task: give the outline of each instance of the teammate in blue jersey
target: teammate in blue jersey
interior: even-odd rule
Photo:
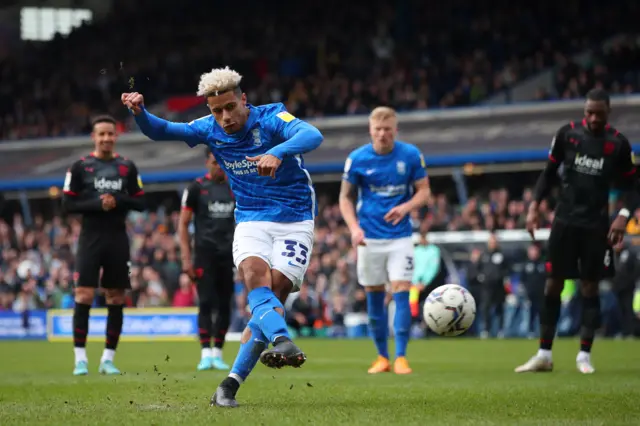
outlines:
[[[395,140],[397,135],[397,116],[393,108],[379,107],[372,111],[369,120],[370,133],[372,142],[353,151],[346,160],[339,201],[341,213],[351,233],[352,244],[357,248],[357,272],[359,283],[365,287],[370,328],[379,356],[367,372],[373,374],[391,371],[387,345],[388,337],[388,324],[385,307],[386,284],[390,282],[395,304],[394,330],[396,347],[394,372],[398,374],[408,374],[412,371],[406,358],[411,322],[409,295],[414,266],[414,250],[409,212],[427,204],[431,196],[424,158],[416,146]]]
[[[259,360],[268,367],[279,368],[286,366],[299,367],[306,361],[306,356],[290,339],[284,317],[284,302],[291,291],[297,291],[306,272],[314,241],[314,218],[317,212],[315,192],[301,155],[318,147],[324,138],[315,127],[289,114],[281,103],[258,106],[250,105],[240,87],[241,75],[227,67],[202,74],[197,94],[205,99],[211,114],[188,123],[174,123],[159,118],[146,111],[142,95],[138,93],[123,93],[122,101],[132,112],[142,132],[153,140],[182,140],[192,147],[201,144],[207,144],[227,175],[236,200],[235,216],[237,225],[234,233],[233,250],[234,262],[244,277],[248,292],[248,303],[253,315],[242,335],[240,350],[229,375],[220,385],[212,397],[211,404],[226,407],[237,407],[236,392]],[[267,349],[270,342],[275,347]]]

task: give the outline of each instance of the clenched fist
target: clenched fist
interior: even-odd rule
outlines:
[[[144,99],[143,95],[137,92],[131,93],[122,93],[121,98],[122,103],[136,115],[140,113],[144,104]]]
[[[100,198],[102,202],[102,207],[104,211],[108,211],[111,210],[116,207],[116,201],[113,195],[111,194],[101,194]]]

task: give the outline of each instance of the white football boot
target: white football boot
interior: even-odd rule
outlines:
[[[585,352],[580,352],[576,359],[576,365],[578,370],[583,374],[592,374],[596,371],[591,362],[590,354]]]
[[[553,369],[553,363],[552,359],[550,355],[545,355],[538,353],[536,355],[529,359],[526,363],[515,368],[515,373],[538,372],[551,372]]]

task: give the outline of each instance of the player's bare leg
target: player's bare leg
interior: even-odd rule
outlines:
[[[367,309],[369,320],[369,326],[378,354],[377,358],[368,370],[368,374],[376,374],[390,371],[391,369],[388,352],[388,323],[385,306],[385,299],[387,295],[385,285],[373,285],[365,287],[367,298]]]
[[[121,373],[114,364],[115,353],[118,345],[123,325],[123,310],[125,303],[125,290],[121,289],[105,289],[105,297],[108,313],[105,340],[105,348],[102,355],[99,368],[100,374],[116,375]]]
[[[240,349],[229,376],[219,385],[211,399],[211,405],[230,408],[234,408],[238,406],[235,397],[240,386],[246,379],[256,364],[262,353],[268,346],[269,342],[258,325],[254,321],[253,316],[248,325],[242,333]],[[293,286],[290,280],[283,275],[280,271],[275,270],[271,270],[271,283],[273,291],[283,306],[291,291]],[[243,275],[243,269],[239,271]]]
[[[552,371],[553,367],[552,354],[552,347],[556,332],[557,324],[560,316],[561,306],[561,294],[564,288],[564,280],[559,278],[549,278],[546,283],[545,290],[545,295],[541,311],[540,318],[541,331],[540,332],[540,346],[537,354],[524,364],[515,368],[515,372],[519,373],[530,372],[543,372]]]
[[[406,351],[410,336],[410,332],[412,319],[409,297],[409,293],[411,289],[411,282],[407,281],[392,281],[391,285],[395,306],[394,325],[393,323],[396,349],[396,357],[394,363],[394,372],[397,374],[410,374],[412,371],[406,358]]]
[[[88,359],[86,353],[86,343],[88,332],[90,311],[95,295],[95,289],[91,287],[76,286],[75,291],[75,302],[73,318],[73,336],[74,344],[75,366],[73,373],[75,375],[84,375],[88,374]]]
[[[584,374],[591,374],[596,371],[591,362],[591,352],[596,330],[601,326],[601,312],[598,282],[582,280],[581,284],[582,304],[581,329],[580,332],[580,350],[577,356],[576,361],[577,369]]]

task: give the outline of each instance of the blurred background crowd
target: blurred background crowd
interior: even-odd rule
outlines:
[[[545,276],[544,245],[529,243],[503,249],[494,237],[486,243],[456,247],[445,244],[432,244],[438,248],[439,259],[429,261],[433,272],[417,267],[413,284],[427,286],[441,285],[454,276],[471,290],[478,304],[478,317],[473,332],[483,337],[533,336],[536,331],[538,307],[543,294]],[[10,221],[0,220],[0,246],[3,252],[0,267],[0,309],[17,311],[73,307],[74,264],[80,225],[79,217],[33,215],[33,223],[25,224],[20,214],[15,214]],[[338,207],[327,194],[319,199],[320,212],[316,224],[316,240],[306,279],[301,291],[289,298],[289,325],[300,333],[328,333],[346,336],[345,317],[366,314],[366,296],[356,277],[355,252],[350,243],[350,235],[342,220]],[[179,211],[173,208],[177,195],[156,210],[143,213],[131,213],[128,222],[132,254],[131,285],[127,306],[143,308],[197,306],[198,296],[194,285],[182,271],[177,232]],[[429,236],[442,231],[514,230],[522,228],[531,192],[527,188],[519,198],[511,199],[506,189],[497,189],[470,199],[464,206],[454,204],[443,194],[436,195],[434,205],[423,212],[414,212],[412,218],[415,234],[416,264],[421,264],[420,249],[430,245]],[[604,332],[609,335],[632,335],[640,320],[640,293],[635,294],[636,280],[640,273],[640,262],[634,253],[627,261],[631,265],[615,280],[603,283],[603,305],[607,313]],[[568,334],[577,332],[579,311],[569,309],[569,302],[580,297],[574,283],[568,283],[564,296],[567,308],[563,331]],[[236,287],[232,331],[241,331],[247,319],[244,287],[238,280]],[[619,308],[618,294],[636,299],[633,316]],[[542,228],[549,228],[553,217],[552,209],[546,204],[542,209]],[[628,225],[630,234],[640,235],[640,209]],[[415,335],[424,335],[418,309],[415,313]],[[96,307],[104,304],[100,297],[96,297]],[[504,259],[496,263],[496,252]],[[445,265],[445,256],[453,261]]]
[[[161,8],[161,0],[112,0],[106,14],[46,43],[13,39],[5,34],[0,13],[0,38],[11,49],[0,48],[0,141],[88,134],[91,116],[107,112],[118,118],[121,133],[134,128],[118,96],[124,90],[142,91],[148,107],[162,116],[179,113],[191,118],[207,112],[194,95],[200,74],[214,67],[230,64],[244,75],[244,88],[251,103],[285,102],[289,111],[302,118],[365,114],[377,105],[389,105],[401,112],[485,104],[495,99],[548,100],[581,98],[592,87],[603,87],[615,95],[637,93],[640,88],[640,38],[637,27],[640,3],[616,0],[605,7],[597,0],[538,1],[516,8],[507,0],[450,0],[435,7],[418,0],[343,2],[333,0],[298,7],[286,2],[245,1],[240,17],[235,3],[184,0]],[[434,206],[414,214],[416,257],[424,255],[423,247],[436,246],[442,262],[431,271],[416,272],[415,285],[428,285],[455,277],[471,289],[478,302],[479,314],[472,333],[484,336],[533,336],[544,282],[544,246],[527,243],[514,248],[504,247],[493,236],[481,244],[458,247],[431,242],[430,236],[442,231],[521,230],[531,197],[531,179],[515,173],[499,179],[512,186],[481,185],[463,202],[448,192],[435,190]],[[73,307],[74,260],[79,232],[79,218],[61,216],[57,208],[33,208],[32,220],[11,212],[0,221],[0,309],[17,311]],[[355,256],[335,202],[336,188],[323,197],[317,222],[315,246],[307,278],[300,292],[289,300],[289,325],[299,332],[345,334],[349,316],[366,313],[365,296],[355,277]],[[177,194],[168,194],[172,201],[143,214],[130,214],[132,262],[129,307],[196,306],[198,297],[191,282],[181,270],[177,239]],[[623,245],[617,248],[622,272],[614,279],[602,283],[606,336],[639,334],[640,294],[635,290],[640,264],[634,251]],[[566,282],[561,333],[577,333],[580,296],[575,283]],[[233,329],[240,330],[246,318],[243,285],[237,284]],[[544,202],[543,228],[553,221],[553,204]],[[629,235],[640,235],[640,211],[629,223]],[[424,333],[417,310],[415,334]],[[534,82],[523,93],[521,83]],[[176,32],[176,22],[189,22]]]
[[[66,37],[58,36],[46,44],[25,42],[18,51],[0,60],[0,140],[87,134],[90,118],[96,111],[108,112],[122,120],[122,131],[131,126],[116,94],[132,87],[145,94],[148,106],[176,96],[194,95],[200,74],[215,66],[231,64],[244,75],[244,86],[250,101],[256,104],[285,101],[289,110],[301,118],[364,113],[383,103],[402,111],[478,104],[499,93],[508,95],[512,86],[549,68],[555,71],[555,83],[542,85],[527,95],[529,99],[564,99],[582,97],[591,87],[603,87],[615,94],[636,93],[640,82],[640,60],[636,18],[640,13],[640,5],[631,1],[612,2],[605,8],[595,0],[540,1],[514,10],[512,3],[504,0],[448,1],[435,8],[418,0],[389,1],[379,0],[372,3],[331,1],[292,8],[288,3],[246,1],[240,26],[235,19],[217,19],[213,30],[210,17],[236,13],[236,4],[185,0],[164,9],[155,0],[113,0],[110,14],[96,23],[82,25]],[[176,32],[174,24],[183,21],[190,23]],[[587,50],[591,53],[587,60],[576,55]],[[200,102],[196,107],[206,114]]]

